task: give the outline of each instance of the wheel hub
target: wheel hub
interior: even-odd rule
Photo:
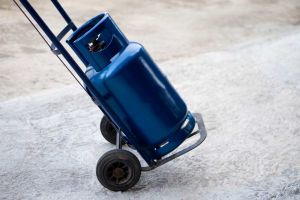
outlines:
[[[113,172],[113,176],[119,179],[123,177],[124,177],[125,174],[123,169],[118,167],[119,168],[114,169]]]
[[[112,163],[108,169],[107,174],[108,179],[113,183],[116,184],[121,184],[127,181],[130,176],[130,171],[127,165],[121,162],[114,162],[116,163]]]

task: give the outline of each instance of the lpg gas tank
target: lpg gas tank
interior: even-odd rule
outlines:
[[[89,21],[72,34],[67,41],[68,43],[87,67],[86,74],[94,85],[102,98],[94,100],[108,112],[111,119],[112,118],[126,135],[126,131],[135,137],[128,137],[137,141],[146,148],[154,151],[169,138],[181,130],[183,123],[186,119],[188,114],[187,108],[184,102],[170,83],[160,70],[142,45],[135,42],[129,42],[112,19],[107,13],[103,13]],[[167,153],[175,148],[175,146],[156,156],[160,157]]]

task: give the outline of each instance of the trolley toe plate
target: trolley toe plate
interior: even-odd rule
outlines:
[[[142,171],[149,171],[158,167],[180,156],[192,150],[197,147],[206,139],[207,135],[207,133],[202,116],[200,113],[193,113],[193,115],[195,118],[198,128],[199,129],[190,134],[189,138],[195,135],[199,134],[200,136],[200,137],[196,142],[189,146],[169,156],[157,161],[155,165],[152,166],[142,167]]]

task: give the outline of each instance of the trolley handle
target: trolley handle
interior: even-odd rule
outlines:
[[[51,0],[51,1],[57,10],[61,15],[63,17],[67,24],[59,33],[56,37],[56,39],[60,42],[61,40],[70,30],[75,31],[77,30],[77,28],[69,16],[58,1],[56,0]],[[56,55],[60,55],[61,53],[59,49],[53,44],[53,41],[50,46],[51,51]],[[28,7],[32,8],[31,4],[27,1],[29,0],[20,0],[20,1],[27,9]]]
[[[28,12],[38,25],[43,32],[53,44],[50,45],[48,42],[39,30],[33,23],[30,19],[18,4],[17,0],[13,0],[18,7],[25,16],[41,36],[47,45],[51,48],[51,46],[55,47],[64,58],[69,64],[82,81],[85,84],[83,85],[70,69],[67,66],[60,57],[58,54],[57,57],[67,69],[83,89],[90,97],[94,97],[99,100],[100,104],[98,106],[103,113],[111,119],[109,113],[113,111],[105,109],[102,105],[102,97],[96,88],[78,64],[69,53],[63,45],[59,39],[59,38],[63,37],[66,33],[71,30],[78,30],[69,17],[61,6],[57,0],[51,0],[54,5],[63,17],[67,23],[67,27],[62,30],[58,36],[54,35],[52,31],[27,0],[19,0]]]

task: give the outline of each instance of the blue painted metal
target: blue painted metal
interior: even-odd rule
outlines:
[[[169,153],[179,146],[191,133],[195,125],[195,119],[188,111],[184,102],[173,87],[154,62],[143,46],[135,42],[129,42],[108,13],[103,13],[93,18],[77,29],[64,10],[56,0],[51,0],[71,28],[75,32],[68,38],[67,42],[87,67],[84,72],[59,41],[61,37],[56,37],[46,24],[35,11],[27,0],[20,0],[24,6],[52,42],[56,49],[62,54],[84,83],[90,95],[94,101],[102,111],[125,135],[127,140],[131,143],[150,166],[154,166],[157,160]],[[66,30],[60,33],[65,34]]]

